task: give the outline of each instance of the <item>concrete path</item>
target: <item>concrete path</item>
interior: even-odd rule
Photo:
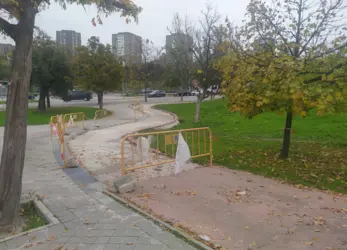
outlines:
[[[145,105],[144,108],[145,114],[137,121],[132,123],[128,123],[100,130],[91,131],[80,136],[68,143],[72,153],[83,165],[89,171],[101,181],[112,186],[113,181],[121,176],[121,138],[126,135],[165,124],[174,122],[175,120],[172,115],[161,111],[151,109],[149,105]],[[126,149],[130,150],[128,147]]]
[[[54,213],[61,223],[47,228],[41,231],[18,237],[0,244],[0,250],[19,249],[82,249],[115,250],[132,249],[144,250],[149,249],[153,250],[160,249],[195,249],[182,240],[163,230],[152,222],[116,202],[102,193],[104,186],[94,178],[90,176],[81,168],[62,170],[57,164],[53,156],[48,125],[29,127],[26,158],[23,179],[23,195],[39,195],[46,206]],[[126,103],[113,107],[120,117],[118,122],[129,121],[130,112]],[[112,122],[105,120],[104,126],[109,127]],[[99,126],[103,126],[101,119]]]

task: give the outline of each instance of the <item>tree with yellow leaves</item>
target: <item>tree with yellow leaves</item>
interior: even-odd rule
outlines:
[[[248,117],[253,117],[264,112],[281,111],[286,113],[283,142],[280,158],[285,158],[289,157],[290,139],[293,116],[297,114],[305,117],[309,110],[314,109],[320,114],[324,112],[334,111],[341,107],[346,97],[347,67],[347,38],[344,34],[347,29],[347,25],[342,22],[343,18],[342,11],[347,9],[342,0],[334,0],[330,1],[320,0],[311,1],[303,0],[274,0],[271,5],[259,0],[251,0],[247,10],[248,19],[236,33],[231,42],[232,46],[227,55],[219,60],[218,66],[223,75],[223,84],[226,96],[229,101],[230,111],[239,112]]]

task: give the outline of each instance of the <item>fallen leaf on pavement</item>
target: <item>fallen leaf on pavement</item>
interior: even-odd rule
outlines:
[[[48,240],[48,241],[52,241],[56,240],[56,237],[54,236],[50,236]]]

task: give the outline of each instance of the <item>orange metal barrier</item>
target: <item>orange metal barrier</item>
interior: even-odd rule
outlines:
[[[51,132],[51,141],[53,141],[53,135],[56,135],[57,137],[58,142],[59,146],[61,160],[63,161],[63,165],[64,169],[66,167],[65,150],[65,144],[64,140],[65,126],[63,120],[63,115],[56,115],[58,116],[53,116],[52,115],[50,124]]]
[[[190,148],[191,158],[209,157],[209,163],[211,168],[212,166],[213,156],[212,133],[210,128],[205,127],[203,128],[197,128],[177,130],[163,131],[144,133],[137,133],[128,135],[123,138],[121,142],[121,149],[122,175],[125,175],[127,172],[150,167],[166,164],[174,163],[177,149],[178,136],[180,132]],[[142,143],[142,137],[148,138],[150,145],[150,151],[147,161],[144,162],[142,153],[144,149]],[[138,140],[137,149],[134,149],[135,140]],[[155,157],[151,156],[154,151]]]
[[[95,120],[100,119],[105,117],[111,114],[111,112],[107,110],[101,109],[103,110],[99,110],[95,111],[94,121]]]
[[[83,112],[78,112],[80,113],[72,113],[66,114],[63,116],[64,130],[69,127],[73,127],[75,123],[80,123],[82,128],[84,129],[84,124],[85,116]]]

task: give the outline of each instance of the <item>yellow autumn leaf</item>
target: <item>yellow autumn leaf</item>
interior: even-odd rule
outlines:
[[[263,103],[261,101],[257,101],[256,104],[257,108],[258,107],[262,106]]]
[[[301,117],[306,117],[307,113],[306,111],[301,111],[300,114]]]

